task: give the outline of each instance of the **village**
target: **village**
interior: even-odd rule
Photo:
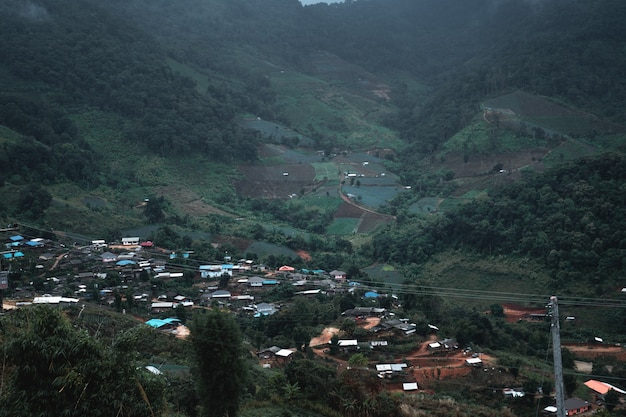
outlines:
[[[347,293],[358,293],[363,305],[342,312],[341,321],[352,320],[363,338],[347,337],[340,324],[329,324],[320,335],[311,339],[307,347],[316,355],[335,364],[338,372],[354,371],[349,362],[355,354],[362,354],[367,360],[358,369],[379,380],[386,391],[397,392],[435,394],[438,381],[457,380],[488,382],[494,391],[513,401],[528,395],[539,396],[537,392],[525,392],[505,367],[499,366],[496,358],[476,346],[460,346],[454,338],[441,335],[436,323],[428,324],[427,328],[419,328],[406,317],[396,316],[398,297],[349,279],[344,271],[305,270],[283,265],[274,269],[247,259],[232,260],[228,255],[220,262],[211,263],[194,260],[190,252],[177,253],[160,249],[150,241],[142,241],[137,237],[125,237],[119,242],[92,241],[88,244],[70,246],[48,239],[36,237],[27,238],[9,231],[5,239],[0,276],[0,291],[11,294],[3,299],[2,307],[4,311],[41,304],[64,306],[81,305],[87,302],[120,309],[124,314],[129,306],[137,320],[159,331],[184,339],[190,334],[180,318],[180,309],[221,308],[252,317],[272,316],[284,308],[288,300],[268,302],[265,296],[279,285],[291,285],[293,298],[329,297]],[[583,414],[602,404],[606,394],[612,390],[624,396],[626,391],[605,382],[589,379],[584,383],[593,398],[592,402],[573,397],[566,400],[568,415]],[[254,351],[260,366],[266,368],[283,366],[307,348],[290,346],[265,346]],[[35,273],[27,285],[9,283],[9,275],[14,271]],[[390,348],[394,343],[413,344],[411,351],[402,355],[394,354]],[[509,317],[534,321],[540,313],[528,310],[521,316],[509,311]],[[544,415],[556,415],[556,408],[551,404],[543,408]],[[179,280],[187,280],[189,287],[167,285]]]

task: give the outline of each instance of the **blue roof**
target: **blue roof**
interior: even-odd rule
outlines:
[[[262,284],[265,285],[275,285],[279,282],[276,280],[263,280]]]
[[[371,291],[369,292],[367,292],[363,295],[367,298],[374,298],[378,297],[378,293]]]
[[[23,253],[19,251],[18,251],[14,253],[13,252],[13,257],[21,257],[25,256],[24,253]]]
[[[12,236],[11,235],[10,240],[15,242],[17,241],[20,241],[24,239],[21,235],[14,235],[16,236]]]
[[[164,319],[152,319],[145,322],[145,324],[146,324],[152,327],[157,328],[161,327],[165,325],[171,324],[176,322],[180,322],[180,320],[175,318],[168,318]]]
[[[37,246],[43,246],[43,244],[42,243],[38,241],[33,241],[31,240],[26,242],[26,245],[34,247]]]
[[[121,260],[116,263],[116,265],[121,266],[132,265],[136,264],[136,262],[131,260]]]

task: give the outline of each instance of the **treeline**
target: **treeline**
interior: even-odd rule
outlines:
[[[409,221],[387,230],[374,238],[372,245],[365,248],[368,254],[378,261],[405,263],[422,263],[435,253],[456,248],[461,248],[486,255],[508,254],[530,256],[543,262],[553,276],[553,289],[565,289],[573,282],[586,283],[601,295],[615,285],[624,267],[623,260],[626,253],[626,202],[624,198],[626,171],[626,159],[623,154],[611,153],[579,160],[537,175],[529,174],[522,180],[508,187],[492,191],[487,199],[478,199],[455,210],[443,214],[436,220],[425,225]]]
[[[88,144],[81,138],[75,125],[62,111],[48,103],[38,100],[34,101],[23,97],[8,95],[0,95],[0,124],[20,133],[24,137],[20,140],[14,140],[0,143],[0,164],[3,168],[0,174],[0,186],[7,178],[17,184],[32,182],[42,184],[47,184],[60,180],[66,180],[95,185],[99,168],[95,162],[96,158]]]
[[[436,87],[433,94],[403,120],[404,137],[412,143],[412,152],[405,153],[405,165],[410,169],[416,160],[434,152],[442,142],[464,127],[479,110],[479,104],[486,98],[517,89],[558,99],[617,123],[626,122],[623,112],[618,111],[625,106],[626,84],[621,74],[626,58],[626,54],[619,46],[625,30],[614,22],[626,17],[626,4],[616,0],[587,1],[557,1],[538,3],[508,1],[494,7],[484,20],[484,32],[480,38],[488,47],[472,58],[474,65],[462,67],[462,71],[445,74],[435,82]]]
[[[37,87],[36,93],[28,92],[31,101],[46,100],[67,111],[88,107],[94,107],[113,112],[131,121],[127,140],[138,142],[148,149],[161,155],[201,152],[213,159],[255,159],[252,137],[239,129],[234,120],[235,112],[241,109],[226,95],[217,96],[197,93],[195,83],[188,78],[175,74],[166,64],[166,56],[155,40],[124,20],[115,17],[88,1],[75,2],[63,0],[53,0],[41,5],[12,1],[2,5],[0,33],[5,40],[0,47],[4,67],[18,80]],[[38,117],[34,114],[22,108],[27,117]]]

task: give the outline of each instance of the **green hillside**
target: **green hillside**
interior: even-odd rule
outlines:
[[[0,5],[0,203],[0,278],[8,280],[0,294],[13,310],[0,316],[0,344],[5,352],[0,377],[0,416],[43,415],[210,416],[482,416],[529,417],[553,402],[550,324],[545,308],[550,295],[560,299],[566,393],[592,402],[597,416],[622,415],[610,394],[600,407],[583,383],[591,377],[626,388],[623,324],[626,319],[624,299],[626,138],[625,3],[619,0],[439,0],[358,0],[302,7],[298,0],[28,0],[3,0]],[[177,319],[157,331],[144,325],[149,319]],[[175,337],[173,323],[189,325],[192,338]],[[145,245],[130,249],[121,238],[137,235]],[[29,305],[45,293],[44,304],[59,300],[59,308]],[[457,347],[438,351],[431,343],[455,340]],[[507,388],[523,389],[525,397],[507,397]],[[471,368],[465,359],[484,358],[484,366]],[[407,369],[380,372],[392,365],[408,364]],[[101,238],[108,248],[90,245]]]

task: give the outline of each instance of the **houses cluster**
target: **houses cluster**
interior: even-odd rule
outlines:
[[[41,238],[26,238],[18,234],[5,235],[7,239],[0,261],[22,259],[12,264],[15,268],[35,264],[44,282],[34,281],[27,285],[12,286],[11,296],[14,305],[26,305],[34,303],[47,303],[70,304],[77,303],[80,299],[95,300],[110,304],[117,302],[132,302],[155,313],[164,313],[178,307],[193,307],[197,305],[218,305],[249,312],[255,316],[271,315],[280,309],[280,305],[263,302],[263,293],[285,283],[294,286],[294,296],[311,297],[345,291],[353,291],[356,287],[347,283],[347,273],[337,270],[329,272],[319,269],[296,269],[286,264],[274,270],[245,258],[234,262],[229,257],[224,257],[224,262],[200,263],[189,258],[190,251],[178,253],[159,249],[150,241],[143,241],[138,237],[123,237],[119,242],[108,242],[103,239],[96,239],[81,245],[65,245]],[[194,281],[194,289],[185,294],[163,291],[154,282],[186,277]],[[1,285],[9,286],[7,275],[5,270]]]

